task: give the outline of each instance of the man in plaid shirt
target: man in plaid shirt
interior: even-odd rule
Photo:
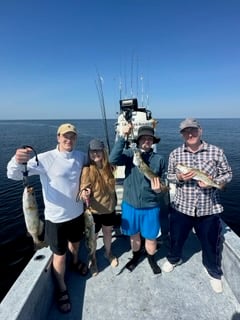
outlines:
[[[181,256],[183,246],[192,228],[194,228],[201,244],[202,250],[202,262],[209,276],[211,285],[213,290],[218,293],[223,291],[221,278],[222,274],[220,258],[221,224],[219,215],[223,210],[219,196],[219,190],[206,184],[206,183],[194,179],[195,172],[193,170],[184,174],[176,169],[176,164],[182,164],[188,167],[201,170],[216,183],[220,185],[224,185],[232,180],[232,170],[222,149],[216,146],[209,144],[201,139],[202,133],[202,129],[198,121],[194,119],[188,118],[181,122],[180,127],[180,132],[184,140],[184,144],[171,152],[169,157],[168,172],[168,177],[169,181],[176,184],[176,193],[173,201],[171,205],[172,209],[170,215],[170,236],[171,240],[170,247],[170,251],[167,257],[167,261],[163,265],[162,270],[166,272],[170,272],[178,265],[182,263]]]

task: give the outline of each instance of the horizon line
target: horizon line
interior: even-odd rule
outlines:
[[[14,119],[1,119],[0,122],[3,121],[40,121],[44,120],[44,121],[48,120],[50,121],[54,120],[58,121],[67,120],[103,120],[105,119],[99,118],[38,118],[40,119],[34,118],[18,118]],[[203,119],[240,119],[240,115],[239,117],[194,117],[192,118]],[[177,117],[175,118],[166,117],[162,118],[154,118],[157,120],[179,120],[187,118],[185,117]],[[117,118],[107,118],[106,120],[117,120]]]

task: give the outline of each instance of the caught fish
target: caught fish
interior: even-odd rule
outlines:
[[[149,167],[143,160],[141,154],[140,150],[136,149],[134,149],[133,152],[134,152],[133,163],[146,178],[150,180],[156,177],[158,177],[160,181],[161,186],[161,190],[162,192],[166,192],[169,191],[169,187],[164,184],[160,179]]]
[[[180,171],[181,173],[185,174],[191,171],[192,172],[195,174],[192,179],[203,182],[208,186],[210,187],[214,187],[221,190],[222,189],[224,188],[224,185],[221,185],[216,183],[210,178],[209,178],[207,174],[206,174],[202,171],[198,169],[189,167],[182,164],[177,164],[176,167],[176,169]]]
[[[93,216],[90,209],[88,205],[87,205],[85,210],[84,213],[85,231],[85,239],[87,247],[89,251],[89,255],[92,256],[94,256],[96,249],[96,242],[95,229],[95,225],[94,221]]]
[[[40,220],[39,215],[37,203],[35,195],[34,188],[29,186],[24,187],[23,198],[23,211],[27,230],[33,239],[34,244],[36,249],[39,249],[47,245],[44,241],[39,240],[39,236],[42,234],[43,230],[44,223]]]

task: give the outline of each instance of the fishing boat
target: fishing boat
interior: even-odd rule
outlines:
[[[153,275],[147,261],[144,256],[139,264],[133,272],[126,270],[120,272],[131,256],[131,250],[128,238],[113,230],[113,250],[119,259],[119,264],[118,268],[112,268],[103,256],[103,239],[100,233],[97,243],[97,257],[99,273],[96,277],[82,277],[67,270],[66,279],[73,309],[67,314],[62,314],[58,311],[54,295],[54,285],[51,270],[52,255],[49,248],[43,248],[37,251],[2,301],[0,307],[0,320],[53,320],[57,319],[90,320],[116,320],[128,319],[135,320],[143,319],[152,320],[209,320],[235,320],[240,319],[240,289],[238,284],[240,271],[240,244],[239,237],[222,221],[223,228],[222,239],[222,250],[223,284],[224,290],[220,295],[213,292],[208,278],[201,263],[201,251],[200,244],[195,234],[191,233],[184,247],[183,256],[183,264],[169,274]],[[137,126],[148,125],[156,128],[156,122],[147,109],[138,107],[136,99],[120,100],[120,111],[116,126],[116,140],[121,133],[121,127],[130,120],[136,125],[130,140],[125,142],[127,148],[137,134]],[[116,173],[118,203],[116,209],[121,215],[121,207],[124,172],[123,168],[119,168]],[[157,255],[159,265],[163,265],[168,249],[168,242],[160,237],[158,241],[158,251]],[[88,255],[83,242],[80,249],[81,257]],[[169,198],[171,202],[174,191],[174,186],[171,186]]]

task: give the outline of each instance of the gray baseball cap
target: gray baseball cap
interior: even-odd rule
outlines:
[[[90,141],[89,145],[89,149],[90,151],[93,150],[103,150],[104,148],[104,143],[101,141],[97,139],[94,139]]]
[[[180,132],[181,132],[185,129],[190,127],[191,128],[201,128],[200,124],[199,123],[196,119],[191,118],[187,118],[181,122],[179,128],[180,128]]]

